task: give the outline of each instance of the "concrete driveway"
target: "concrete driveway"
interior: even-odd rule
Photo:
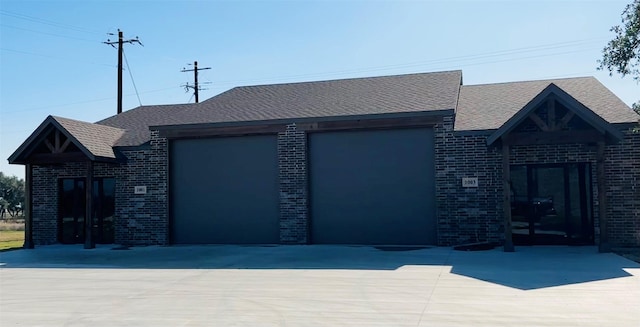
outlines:
[[[613,254],[598,254],[595,247],[518,247],[516,253],[503,253],[500,249],[475,252],[461,252],[446,248],[404,249],[337,246],[203,246],[141,247],[128,250],[112,250],[109,246],[86,251],[79,246],[55,246],[0,253],[0,326],[439,326],[640,326],[640,265]]]

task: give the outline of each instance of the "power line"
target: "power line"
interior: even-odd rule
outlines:
[[[496,57],[504,56],[504,53],[509,52],[521,51],[531,49],[537,49],[553,47],[558,48],[562,48],[572,44],[574,45],[585,42],[592,43],[596,39],[582,40],[549,44],[529,47],[510,49],[472,55],[444,58],[415,63],[401,64],[371,67],[362,69],[338,71],[310,74],[302,74],[271,77],[273,78],[237,80],[229,80],[215,83],[219,86],[232,85],[239,85],[246,83],[260,81],[270,81],[294,78],[317,76],[337,75],[347,73],[354,73],[375,71],[401,68],[435,61],[450,60],[454,58],[470,58],[485,56],[492,54]],[[521,60],[567,54],[589,50],[589,49],[560,52],[530,56],[500,59],[500,60],[480,62],[463,65],[456,65],[456,67],[489,64],[501,62]],[[18,112],[42,110],[50,108],[69,106],[79,104],[109,100],[114,98],[110,98],[96,99],[64,104],[51,105],[26,109],[10,111],[4,113],[14,113]],[[26,52],[12,49],[0,48],[0,50],[6,51],[10,51],[32,55],[61,59],[61,58]],[[164,88],[140,92],[140,94],[144,94],[169,90],[175,87]],[[568,76],[574,76],[580,73],[573,73],[569,74],[559,75],[549,77],[539,79],[554,78],[560,78]],[[104,65],[112,67],[114,65]],[[133,95],[129,93],[127,96]]]
[[[46,35],[53,36],[70,39],[94,43],[97,41],[86,39],[73,37],[65,35],[63,35],[52,33],[39,31],[20,27],[3,24],[0,24],[0,26],[5,27],[11,28],[15,29],[29,32],[34,33]]]
[[[4,114],[16,113],[36,111],[49,109],[54,108],[70,106],[89,103],[105,101],[114,99],[114,97],[105,97],[107,98],[92,99],[69,103],[50,105],[33,107],[31,108],[15,110],[7,111],[0,111]],[[174,84],[174,86],[140,92],[140,94],[146,94],[160,92],[175,89],[176,87]],[[125,94],[125,96],[132,96],[136,94],[130,92],[129,94]]]
[[[464,67],[480,65],[499,63],[506,62],[523,60],[539,58],[546,57],[571,54],[586,51],[584,50],[573,50],[575,51],[556,52],[558,53],[544,54],[538,55],[513,58],[503,59],[499,60],[487,61],[473,63],[465,64],[459,64],[455,66],[456,68],[460,67]],[[434,70],[439,70],[451,68],[453,66],[443,66],[439,67]],[[588,50],[593,50],[591,49],[585,49]]]
[[[122,75],[123,49],[123,44],[127,43],[131,44],[136,43],[142,46],[143,45],[138,38],[125,40],[123,38],[123,32],[118,29],[118,41],[112,41],[109,39],[103,43],[111,46],[115,48],[115,44],[117,44],[118,56],[118,65],[117,88],[117,114],[122,113]],[[109,35],[113,35],[111,32]]]
[[[4,48],[0,48],[0,51],[4,51],[17,53],[46,58],[60,60],[69,62],[70,61],[74,63],[78,63],[81,62],[90,64],[110,67],[114,67],[114,65],[112,64],[99,63],[90,61],[75,60],[77,59],[70,60],[69,58],[54,56],[43,54],[19,50]]]
[[[583,44],[593,43],[594,41],[584,43],[584,41],[574,41],[530,47],[511,49],[478,54],[443,58],[417,62],[363,68],[310,74],[301,74],[281,76],[266,78],[242,80],[231,80],[216,82],[217,85],[235,85],[249,83],[256,83],[268,81],[285,80],[298,78],[332,76],[346,74],[353,74],[370,72],[394,70],[424,66],[442,63],[453,63],[460,62],[459,64],[443,66],[438,66],[438,68],[432,68],[435,70],[494,63],[520,60],[582,52],[597,49],[595,48],[585,48],[577,50],[551,53],[544,53],[532,56],[520,56],[512,58],[507,58],[491,61],[487,61],[472,63],[463,63],[466,62],[483,59],[497,58],[515,54],[526,54],[538,52],[542,50],[554,50]],[[577,43],[571,45],[568,43]]]
[[[100,32],[94,31],[86,28],[58,22],[40,18],[12,12],[0,9],[0,15],[11,17],[37,23],[56,27],[71,30],[78,32],[93,34],[101,34]]]
[[[123,49],[123,54],[125,62],[127,67],[127,72],[128,70],[134,89],[140,106],[142,106],[142,105],[135,81],[133,77],[132,72],[130,68],[126,54]]]

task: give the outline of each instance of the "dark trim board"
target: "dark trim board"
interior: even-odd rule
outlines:
[[[229,122],[198,124],[151,126],[150,129],[159,131],[159,136],[171,139],[209,137],[222,136],[272,134],[285,131],[287,125],[295,124],[300,131],[328,131],[335,130],[392,128],[426,127],[431,127],[442,122],[445,115],[453,110],[411,113],[381,114],[335,117],[282,119],[263,121]]]
[[[441,117],[428,116],[426,117],[400,118],[390,119],[361,120],[349,121],[334,121],[306,123],[297,124],[298,130],[310,132],[334,131],[347,130],[357,130],[364,129],[368,130],[375,129],[394,129],[405,128],[428,127],[432,127],[437,124],[443,122]]]
[[[503,142],[509,145],[528,145],[551,144],[591,143],[595,144],[598,142],[605,140],[605,135],[595,130],[574,130],[572,131],[556,131],[542,132],[520,133],[512,133],[507,135],[502,138]]]
[[[285,131],[287,125],[279,124],[273,125],[241,126],[215,127],[189,128],[181,129],[163,129],[159,130],[159,134],[161,137],[165,137],[169,139],[175,139],[200,138],[220,136],[239,136],[250,135],[273,134]]]

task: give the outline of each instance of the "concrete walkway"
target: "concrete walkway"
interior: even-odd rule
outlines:
[[[291,246],[253,247],[237,246],[141,247],[128,250],[112,250],[109,246],[87,251],[78,246],[56,246],[0,253],[0,326],[493,326],[640,326],[640,265],[613,254],[598,254],[595,247],[518,247],[516,253],[506,253],[496,250],[473,252],[454,251],[449,248],[430,248],[407,251],[393,251],[368,247],[326,246]]]

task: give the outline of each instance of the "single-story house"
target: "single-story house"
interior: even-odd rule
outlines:
[[[614,246],[640,246],[640,134],[633,131],[640,117],[594,77],[543,80],[463,86],[461,70],[404,75],[237,87],[197,104],[142,106],[94,123],[49,116],[9,158],[9,163],[26,165],[27,197],[27,226],[25,246],[59,243],[82,243],[89,249],[97,242],[129,245],[210,244],[289,244],[454,245],[477,242],[500,242],[508,252],[520,244],[598,244],[603,252]]]

